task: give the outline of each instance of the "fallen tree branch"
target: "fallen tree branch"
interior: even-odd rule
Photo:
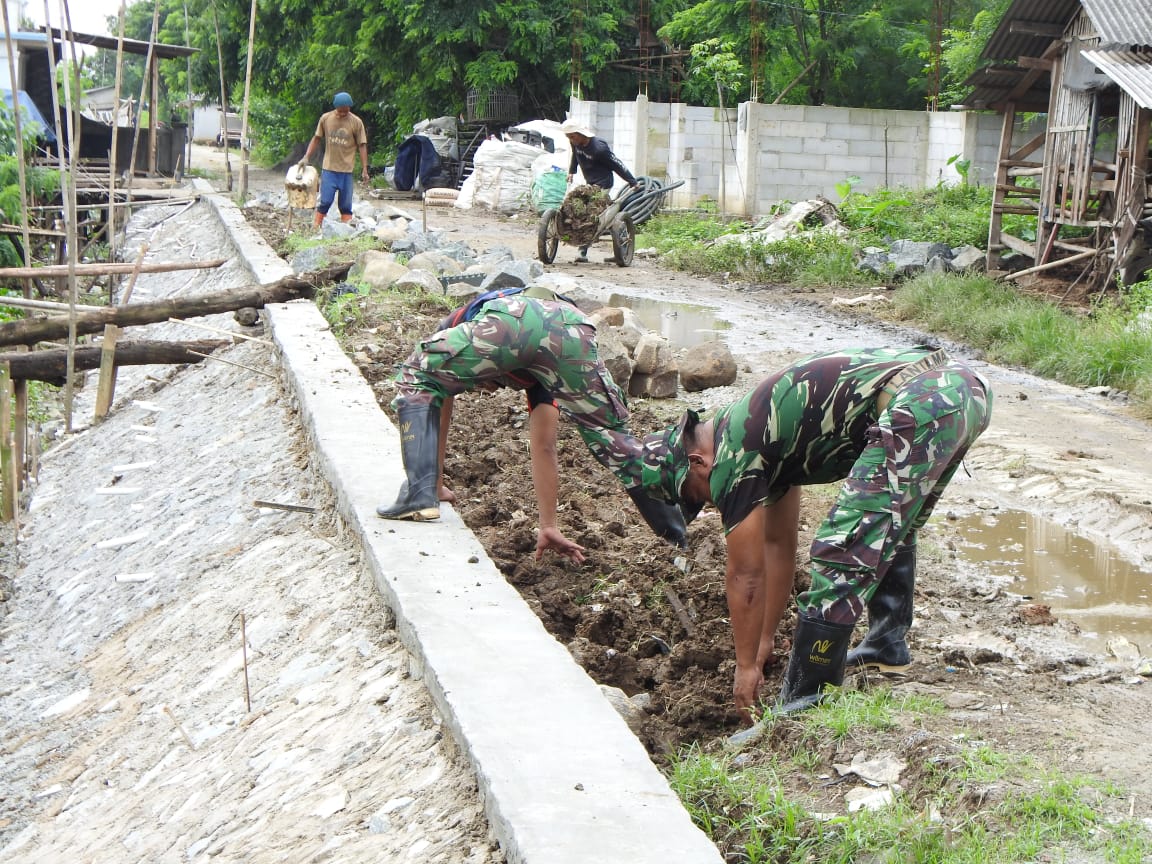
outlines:
[[[235,311],[242,308],[262,308],[267,304],[312,297],[317,286],[342,279],[352,266],[350,262],[303,274],[288,276],[268,285],[246,290],[233,290],[187,298],[146,302],[113,307],[102,307],[80,313],[76,317],[76,335],[100,332],[108,323],[123,327],[161,322],[170,318],[183,319]],[[26,318],[0,324],[0,346],[19,345],[31,346],[44,341],[60,340],[67,335],[69,323],[66,316],[54,316],[49,318]]]
[[[147,341],[121,342],[116,345],[115,366],[200,363],[208,354],[232,343],[228,340],[197,340],[181,342]],[[29,352],[12,352],[0,353],[0,363],[8,362],[13,380],[38,380],[62,387],[65,381],[67,349],[51,349]],[[74,349],[74,370],[78,371],[99,368],[101,359],[102,346],[87,346]]]

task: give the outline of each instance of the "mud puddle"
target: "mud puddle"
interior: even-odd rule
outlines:
[[[1009,579],[1008,590],[1049,606],[1055,615],[1075,622],[1080,627],[1082,636],[1092,642],[1092,649],[1103,653],[1108,640],[1120,636],[1144,648],[1152,646],[1152,573],[1124,559],[1114,547],[1096,543],[1033,513],[1013,509],[991,513],[979,513],[960,519],[955,523],[963,539],[958,549],[960,557],[981,566],[989,576]]]

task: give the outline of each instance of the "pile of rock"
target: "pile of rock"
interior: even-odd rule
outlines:
[[[434,232],[425,232],[418,221],[396,216],[388,222],[404,220],[404,235],[389,241],[390,251],[370,250],[360,253],[349,274],[346,290],[365,292],[390,289],[420,290],[446,297],[455,306],[463,305],[485,291],[541,284],[572,298],[597,328],[600,356],[618,385],[631,397],[662,399],[677,397],[681,388],[694,391],[731,384],[738,374],[735,361],[726,343],[716,341],[694,346],[676,354],[668,339],[644,326],[632,308],[605,305],[589,293],[576,290],[561,276],[546,273],[540,261],[517,259],[508,247],[495,247],[478,254],[459,240],[447,244]],[[318,269],[329,263],[325,247],[320,246],[298,252],[289,262],[297,273]],[[370,359],[371,350],[362,359]]]

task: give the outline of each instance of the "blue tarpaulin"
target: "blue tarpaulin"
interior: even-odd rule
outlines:
[[[30,128],[37,137],[52,145],[56,142],[56,137],[51,126],[47,122],[29,95],[26,91],[18,91],[19,104],[23,110],[21,117],[22,130]],[[8,89],[1,90],[7,109],[12,110],[12,91]]]

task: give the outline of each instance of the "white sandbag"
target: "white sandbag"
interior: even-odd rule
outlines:
[[[289,207],[301,209],[315,208],[319,185],[319,174],[313,166],[309,165],[302,169],[294,165],[288,169],[285,181],[285,186]]]

